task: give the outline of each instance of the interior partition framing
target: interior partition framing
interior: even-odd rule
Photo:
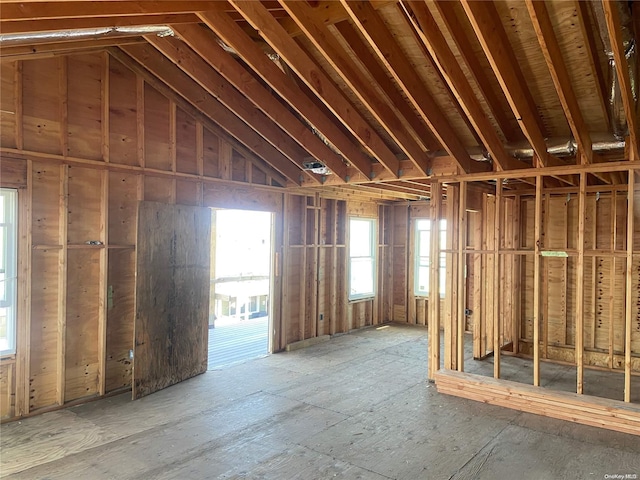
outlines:
[[[474,356],[478,361],[493,355],[494,379],[501,380],[501,359],[511,356],[529,357],[533,364],[531,378],[524,382],[533,387],[541,386],[541,363],[549,361],[574,366],[576,374],[575,394],[594,399],[585,393],[585,370],[596,369],[624,375],[624,385],[618,396],[626,405],[632,401],[632,379],[640,373],[640,310],[638,306],[640,286],[640,226],[638,221],[640,196],[636,187],[640,166],[629,161],[628,169],[622,173],[620,183],[604,184],[579,166],[573,174],[574,186],[561,187],[550,177],[536,175],[532,186],[512,188],[511,179],[499,175],[493,182],[447,181],[431,186],[435,193],[446,187],[446,211],[449,241],[442,251],[458,264],[449,263],[444,301],[444,370],[463,372],[465,334],[473,333]],[[429,378],[449,382],[451,378],[437,375],[440,350],[432,347],[429,353]],[[468,192],[484,188],[480,204]],[[546,397],[554,396],[550,390],[540,389]],[[479,215],[480,226],[474,224],[474,215]],[[480,296],[484,304],[469,296]]]

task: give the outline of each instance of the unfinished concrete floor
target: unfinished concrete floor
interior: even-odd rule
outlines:
[[[127,394],[1,426],[2,476],[8,479],[324,479],[328,478],[367,479],[604,479],[606,475],[640,475],[640,437],[568,423],[438,394],[426,380],[426,331],[421,328],[393,325],[361,330],[303,350],[278,354],[210,372],[132,403]]]

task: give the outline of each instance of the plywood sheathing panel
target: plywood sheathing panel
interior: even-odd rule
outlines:
[[[97,160],[101,160],[103,155],[102,148],[102,111],[101,106],[103,57],[96,55],[73,55],[68,57],[67,64],[69,74],[68,79],[68,122],[67,140],[68,150],[65,154],[73,157]]]
[[[117,172],[110,172],[109,179],[108,243],[115,245],[135,245],[136,239],[137,208],[138,198],[138,184],[140,180],[139,175]]]
[[[15,410],[15,401],[14,386],[16,381],[15,374],[15,362],[8,363],[4,363],[0,365],[0,418],[4,419],[13,417]]]
[[[136,75],[115,59],[109,58],[109,160],[114,163],[130,165],[139,165],[138,158],[138,144]]]
[[[600,88],[597,80],[592,74],[589,67],[589,51],[585,45],[586,41],[581,32],[576,9],[578,2],[548,2],[546,3],[556,36],[570,79],[572,87],[579,104],[580,111],[591,132],[604,132],[608,130],[607,121],[598,97],[594,92]],[[598,58],[594,61],[599,61],[605,57],[603,47],[596,52]],[[588,30],[592,25],[587,25]]]
[[[32,250],[32,271],[39,272],[31,280],[31,320],[29,380],[29,406],[31,410],[56,404],[57,394],[57,377],[58,373],[56,368],[58,352],[58,302],[59,292],[58,273],[59,253],[57,249]]]
[[[18,119],[17,110],[16,80],[18,68],[18,62],[2,62],[0,65],[0,103],[2,107],[0,110],[0,146],[11,148],[16,148],[16,123]]]
[[[70,401],[98,393],[98,382],[99,360],[98,352],[99,332],[99,326],[98,321],[100,304],[95,300],[99,298],[100,254],[99,249],[70,249],[67,254],[68,272],[66,304],[65,361],[65,401]]]
[[[169,100],[152,87],[145,83],[144,88],[144,167],[167,171],[171,171],[172,167],[170,147],[170,104]]]
[[[107,327],[106,350],[106,393],[130,386],[133,362],[129,351],[133,349],[133,327],[135,311],[135,251],[131,249],[112,249],[109,253],[109,265],[107,283],[108,287],[107,300]]]
[[[440,111],[447,119],[465,147],[476,146],[477,142],[465,122],[459,114],[448,92],[445,84],[441,81],[437,72],[430,61],[426,60],[424,53],[417,43],[415,35],[408,27],[401,11],[397,5],[393,4],[380,9],[381,17],[394,36],[404,53],[408,61],[422,79],[438,105]]]
[[[202,127],[197,125],[195,120],[187,114],[182,109],[176,108],[176,168],[178,172],[198,174],[198,161],[197,157],[198,153],[196,148],[197,134],[197,129]]]
[[[207,371],[207,357],[210,274],[210,259],[211,211],[206,208],[166,205],[154,202],[141,202],[139,211],[138,224],[136,298],[136,310],[134,356],[135,360],[133,395],[135,399]]]
[[[77,167],[69,168],[68,190],[68,216],[67,239],[69,244],[82,245],[89,241],[101,241],[103,233],[101,226],[101,203],[102,197],[101,186],[102,176],[99,170]]]
[[[62,154],[61,147],[61,137],[62,133],[61,120],[60,75],[60,62],[58,58],[23,62],[23,88],[22,95],[23,109],[24,149],[55,154]]]

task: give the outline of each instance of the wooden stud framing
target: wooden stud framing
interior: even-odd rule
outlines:
[[[57,361],[56,372],[57,376],[56,391],[57,403],[62,406],[65,402],[65,373],[66,367],[65,363],[66,351],[66,318],[67,314],[66,309],[67,297],[67,247],[68,203],[68,187],[69,165],[60,165],[59,229],[59,242],[60,248],[58,254],[58,319],[57,332],[58,336],[57,345]]]
[[[14,125],[15,131],[15,141],[17,149],[23,149],[23,104],[23,61],[17,61],[14,76],[14,85],[15,119]]]
[[[613,368],[614,356],[614,300],[615,282],[616,258],[612,256],[611,261],[610,288],[609,293],[609,355],[608,364],[609,368]],[[611,226],[610,247],[612,253],[614,251],[617,239],[617,193],[614,189],[612,193],[611,208]]]
[[[99,269],[98,327],[98,394],[102,396],[106,394],[107,332],[107,310],[108,268],[109,244],[108,235],[109,189],[109,172],[105,170],[101,172],[100,232],[99,233],[100,240],[105,247],[100,250]]]
[[[67,57],[63,56],[58,58],[58,71],[59,77],[58,81],[59,89],[59,108],[60,130],[60,145],[61,155],[65,156],[69,154],[68,135],[68,68]]]
[[[585,241],[586,188],[586,173],[580,173],[580,185],[578,215],[578,253],[576,271],[576,301],[575,324],[575,356],[577,371],[577,388],[576,393],[583,394],[584,374],[584,263]]]
[[[541,292],[540,258],[541,242],[542,204],[543,196],[542,190],[543,186],[543,177],[539,176],[536,179],[535,210],[534,227],[534,259],[533,288],[534,288],[533,297],[533,386],[540,386],[540,328],[541,312],[540,298]]]
[[[144,102],[145,81],[142,77],[138,76],[136,86],[136,93],[137,103],[136,107],[137,119],[137,160],[140,167],[145,167],[145,152],[144,147],[145,143],[144,136],[144,127],[145,123],[144,114],[145,113]]]
[[[101,134],[102,146],[102,159],[107,164],[110,160],[109,150],[110,134],[110,99],[109,95],[110,87],[110,55],[106,52],[102,52],[102,59],[101,82],[101,104],[102,108],[101,121],[101,126],[102,130]]]
[[[436,372],[440,369],[440,287],[440,272],[439,268],[440,258],[440,235],[439,228],[441,215],[442,197],[442,186],[437,180],[432,182],[431,187],[431,205],[430,256],[430,280],[428,325],[429,337],[429,357],[428,374],[429,380],[433,380]]]
[[[446,281],[445,304],[446,318],[444,326],[444,369],[457,370],[457,336],[458,329],[457,325],[458,321],[457,309],[458,305],[458,289],[456,284],[457,274],[457,262],[458,236],[454,234],[447,235],[446,256],[447,267],[446,272]],[[446,203],[446,210],[447,232],[455,231],[453,226],[457,224],[457,214],[459,210],[458,202],[459,200],[459,185],[449,185],[447,188]]]
[[[466,253],[467,235],[467,213],[466,208],[467,190],[467,186],[466,182],[461,182],[459,186],[458,217],[457,230],[458,238],[457,271],[457,300],[458,304],[457,309],[458,322],[457,327],[457,367],[458,371],[464,371],[464,354],[466,319],[466,263],[467,257]]]
[[[19,246],[18,296],[23,321],[19,321],[17,327],[16,386],[15,416],[28,415],[30,408],[30,384],[31,330],[31,275],[32,251],[28,248],[32,243],[33,164],[31,160],[27,160],[27,179],[26,189],[20,192],[25,197],[19,199],[19,227],[20,231]],[[21,123],[21,118],[17,118],[17,123]]]
[[[500,377],[502,336],[501,319],[501,297],[500,293],[502,289],[501,280],[500,257],[499,253],[502,235],[501,209],[502,205],[502,180],[496,180],[496,195],[494,236],[493,271],[493,282],[494,316],[493,320],[494,324],[493,333],[494,367],[494,378],[499,379]]]
[[[625,320],[624,349],[624,402],[631,402],[631,354],[632,344],[631,339],[633,315],[633,261],[634,239],[634,214],[635,170],[631,169],[628,173],[627,214],[626,271]]]

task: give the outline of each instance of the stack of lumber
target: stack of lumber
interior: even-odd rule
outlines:
[[[441,370],[434,376],[438,392],[531,413],[640,436],[640,405],[596,397],[566,392],[552,391],[542,388],[524,384],[466,373],[448,370]]]

